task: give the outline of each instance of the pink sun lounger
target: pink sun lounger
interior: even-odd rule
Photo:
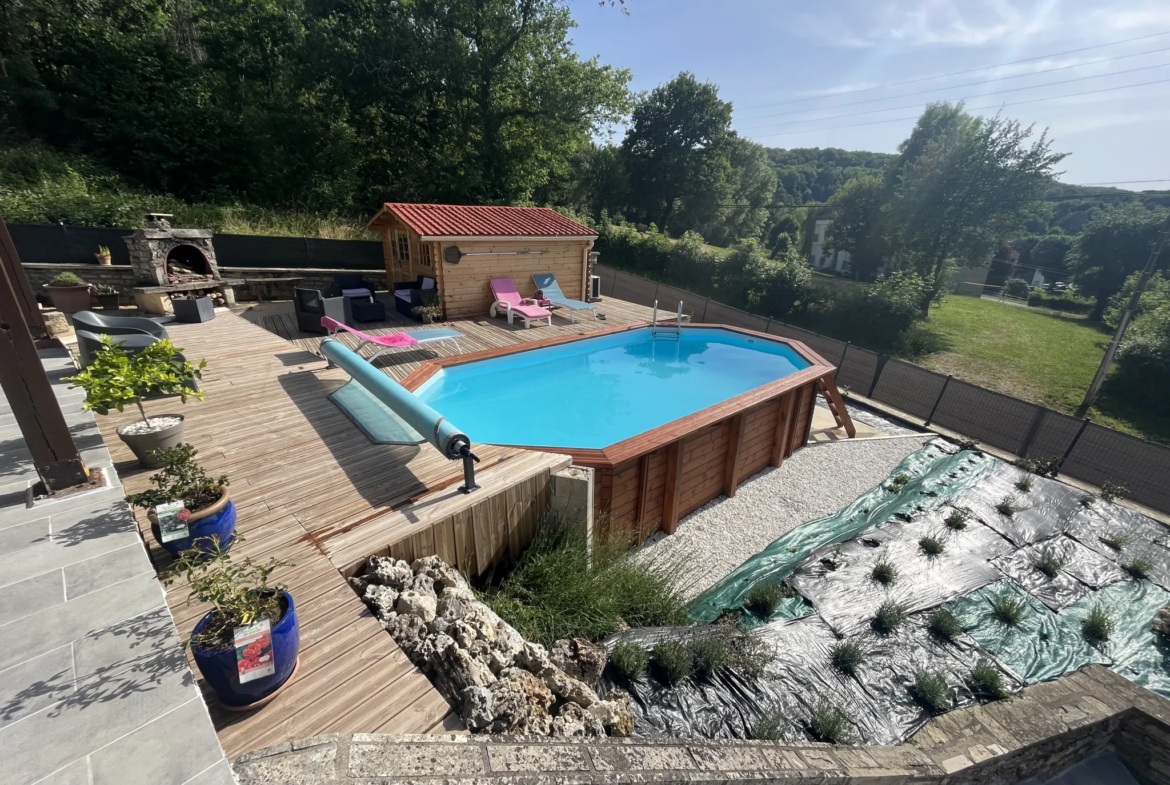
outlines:
[[[449,341],[453,343],[457,351],[462,352],[457,339],[464,337],[462,333],[450,328],[419,329],[400,332],[387,335],[373,335],[352,328],[330,317],[321,317],[321,325],[333,335],[340,331],[345,331],[355,335],[362,340],[353,351],[358,352],[368,344],[380,347],[367,361],[371,362],[390,349],[411,347],[441,341]]]
[[[547,319],[547,323],[551,326],[551,319],[552,315],[550,311],[537,305],[534,300],[524,300],[519,293],[512,278],[491,279],[490,284],[494,299],[489,311],[490,316],[494,317],[501,311],[506,314],[509,324],[513,324],[513,318],[517,316],[522,319],[526,328],[530,328],[532,320]]]

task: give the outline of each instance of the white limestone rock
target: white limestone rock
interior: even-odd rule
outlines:
[[[599,720],[576,703],[566,703],[561,706],[553,720],[550,735],[557,737],[599,737],[605,735],[605,728]]]
[[[363,593],[362,598],[380,620],[391,613],[395,613],[396,605],[400,594],[390,587],[376,584],[369,584]]]
[[[368,562],[365,577],[369,582],[390,587],[398,591],[406,590],[413,581],[414,575],[409,566],[406,562],[385,557],[371,557]]]
[[[417,617],[425,624],[435,618],[437,602],[435,596],[428,596],[412,590],[406,590],[399,595],[395,609],[400,615],[407,614]]]

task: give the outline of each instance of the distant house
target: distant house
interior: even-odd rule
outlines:
[[[822,218],[815,221],[809,259],[810,265],[817,269],[824,270],[842,275],[849,275],[851,271],[851,253],[844,251],[834,251],[825,247],[825,236],[832,219]]]
[[[523,297],[531,297],[535,290],[532,274],[553,273],[566,297],[586,300],[590,251],[598,235],[591,229],[547,208],[498,206],[460,206],[387,202],[368,224],[369,230],[381,232],[388,281],[407,284],[421,277],[433,279],[444,300],[447,319],[484,317],[493,299],[489,281],[496,278],[512,278]]]

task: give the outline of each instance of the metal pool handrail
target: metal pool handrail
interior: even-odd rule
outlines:
[[[321,351],[329,361],[345,370],[354,380],[397,415],[450,460],[462,459],[465,484],[458,489],[467,494],[478,488],[474,476],[474,463],[480,460],[471,453],[471,440],[452,423],[413,394],[376,369],[362,357],[334,339],[326,338],[321,345]]]
[[[674,340],[679,340],[681,334],[681,330],[683,307],[683,301],[679,300],[676,318],[676,326],[671,334]],[[652,340],[656,339],[658,331],[658,300],[654,300],[653,313],[651,328]]]

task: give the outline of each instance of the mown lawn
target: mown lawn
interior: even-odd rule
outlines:
[[[949,296],[942,305],[932,309],[928,325],[945,348],[915,361],[928,367],[980,385],[1071,414],[1080,403],[1110,340],[1111,330],[1105,325],[969,297]],[[1112,396],[1107,388],[1091,414],[1094,422],[1158,441],[1170,441],[1170,418],[1149,414]]]

